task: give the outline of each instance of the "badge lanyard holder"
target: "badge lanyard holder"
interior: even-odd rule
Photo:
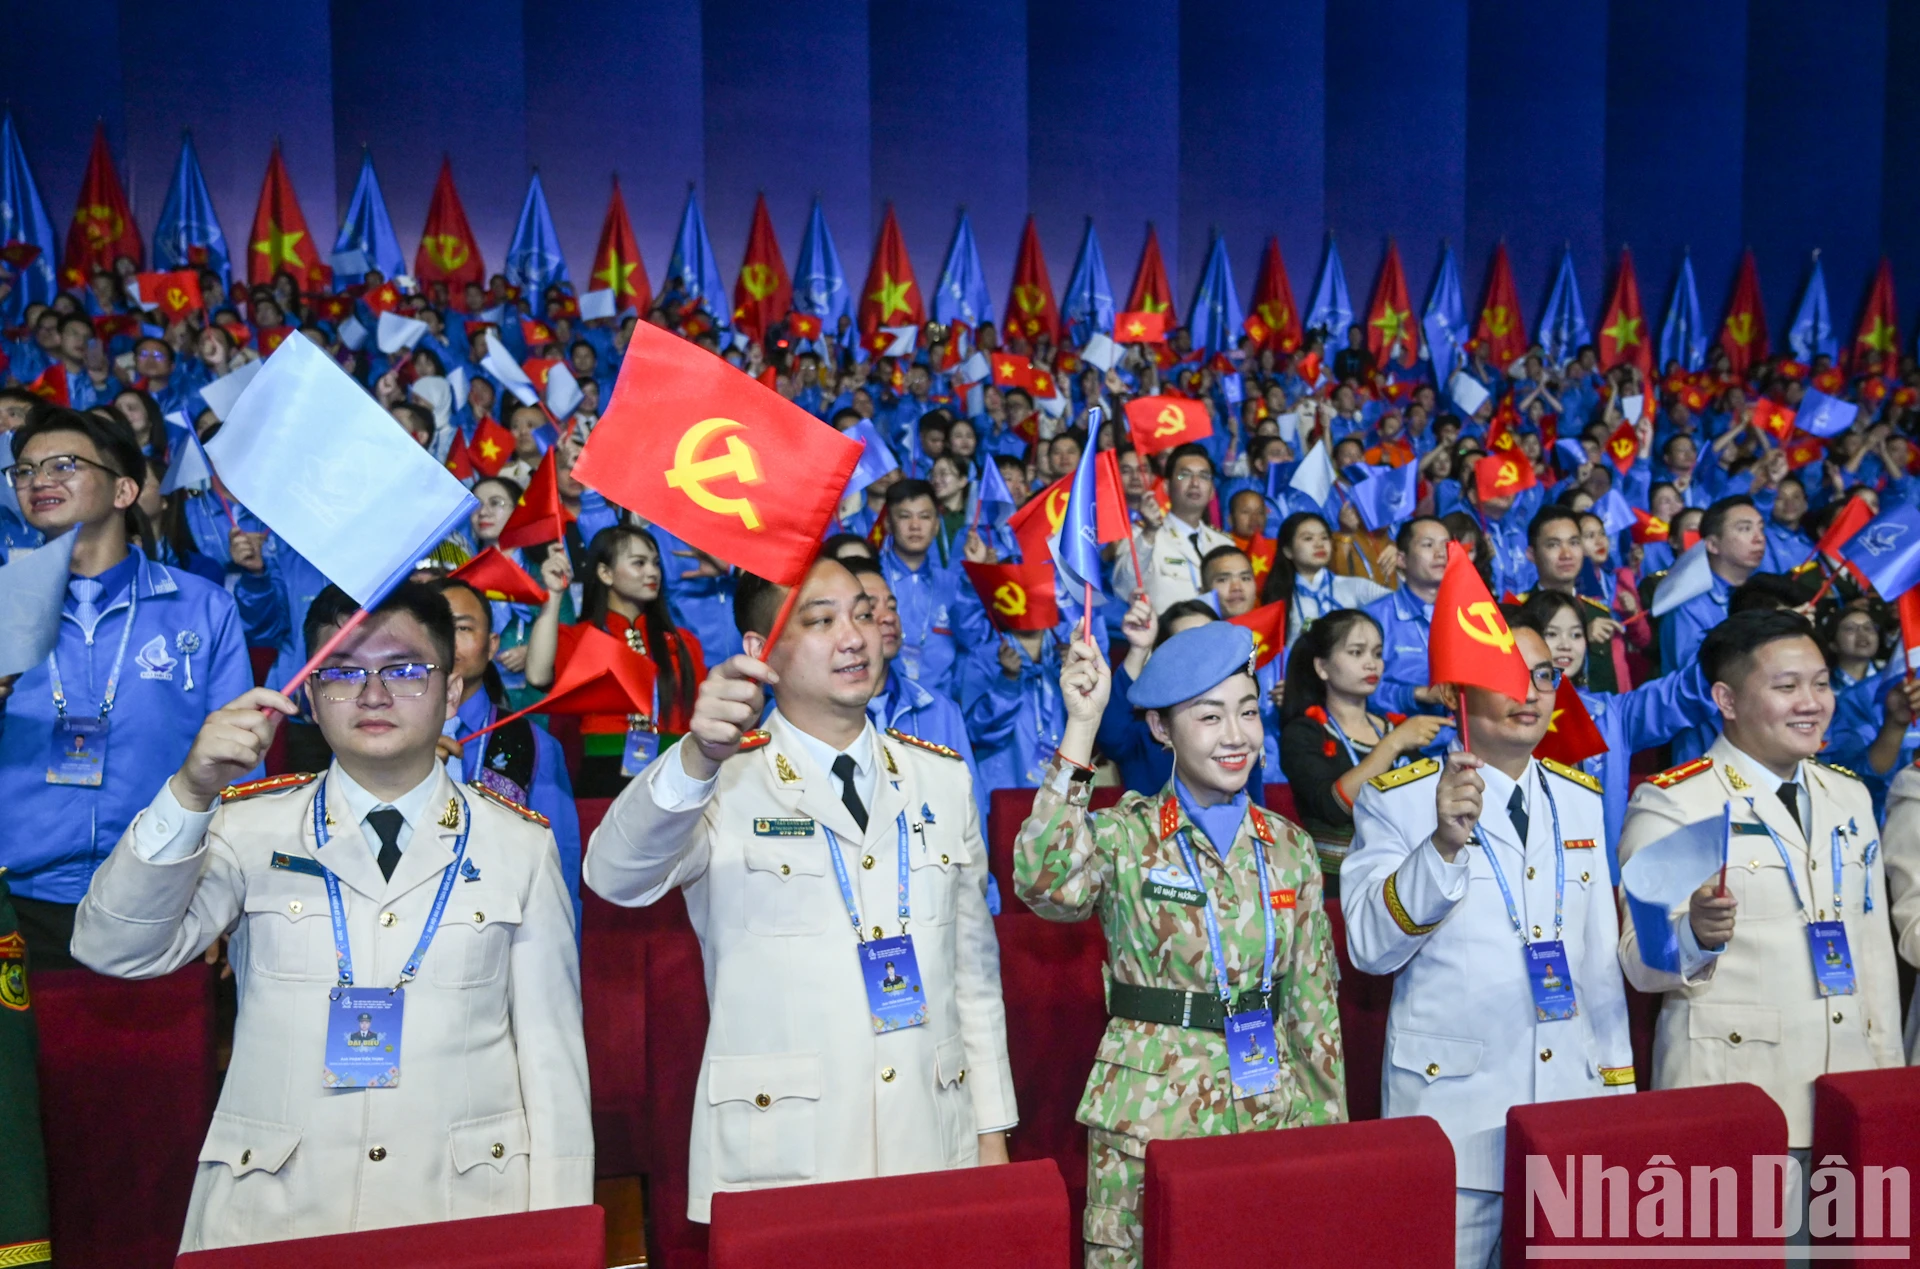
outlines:
[[[1277,937],[1272,905],[1265,899],[1271,892],[1265,849],[1257,840],[1254,845],[1264,936],[1260,1007],[1235,1011],[1234,998],[1227,978],[1218,915],[1191,848],[1188,831],[1183,829],[1176,838],[1185,868],[1203,897],[1202,913],[1207,936],[1217,992],[1222,1002],[1231,1081],[1237,1097],[1250,1097],[1273,1093],[1279,1085],[1280,1072],[1277,1033],[1271,1005]]]
[[[659,694],[657,680],[653,692],[653,712],[650,720],[644,720],[638,715],[629,715],[621,766],[621,774],[626,777],[638,777],[658,755],[660,748],[658,729],[659,711],[658,704]]]
[[[873,926],[871,940],[862,922],[837,835],[822,824],[845,908],[858,942],[857,952],[861,975],[866,988],[872,1026],[876,1035],[926,1024],[927,1016],[926,996],[912,937],[906,930],[911,919],[908,829],[904,812],[897,815],[898,861],[898,916],[902,927],[899,936],[886,939],[880,926]]]
[[[1801,895],[1787,846],[1771,825],[1760,819],[1781,858],[1794,899],[1806,922],[1806,934],[1817,992],[1823,997],[1851,995],[1856,991],[1856,978],[1843,916],[1843,876],[1842,831],[1837,825],[1832,831],[1831,862],[1833,881],[1833,919],[1818,919]],[[1870,870],[1866,876],[1865,911],[1873,911]],[[1753,799],[1748,797],[1749,809],[1759,818]]]
[[[461,827],[452,862],[445,869],[420,938],[393,988],[355,990],[346,918],[338,880],[330,869],[323,869],[339,978],[330,994],[322,1085],[328,1088],[391,1088],[399,1085],[404,1008],[404,988],[416,975],[441,923],[455,877],[459,874],[471,826],[471,812],[461,797]],[[316,790],[313,813],[316,844],[323,848],[327,845],[325,779]]]
[[[1577,1017],[1578,1009],[1571,968],[1562,936],[1565,871],[1564,845],[1556,803],[1543,780],[1539,786],[1550,810],[1555,852],[1555,898],[1553,939],[1530,940],[1497,856],[1477,824],[1473,836],[1486,858],[1502,894],[1512,927],[1520,938],[1537,1021],[1558,1021]]]
[[[129,590],[129,607],[97,718],[70,717],[57,658],[58,647],[48,653],[49,678],[56,712],[46,780],[49,784],[100,788],[103,782],[110,716],[115,703],[118,685],[137,610],[137,587]]]

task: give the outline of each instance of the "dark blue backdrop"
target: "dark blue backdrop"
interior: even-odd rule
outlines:
[[[1035,214],[1056,285],[1063,285],[1087,217],[1099,228],[1116,289],[1128,286],[1148,221],[1155,224],[1184,305],[1213,232],[1225,234],[1245,300],[1265,237],[1276,234],[1303,304],[1329,228],[1341,246],[1357,300],[1370,290],[1387,237],[1397,240],[1421,303],[1444,240],[1458,247],[1473,304],[1493,244],[1509,244],[1529,321],[1536,319],[1560,251],[1572,244],[1592,321],[1622,242],[1633,247],[1648,308],[1662,310],[1679,259],[1691,251],[1705,304],[1718,316],[1742,247],[1755,248],[1776,341],[1817,246],[1848,328],[1880,252],[1892,254],[1911,315],[1920,290],[1920,171],[1908,141],[1920,128],[1920,86],[1888,70],[1920,56],[1920,8],[1881,0],[1822,7],[1782,0],[1570,0],[1547,11],[1522,0],[946,0],[819,0],[801,7],[754,0],[282,0],[4,2],[0,73],[55,222],[70,216],[95,118],[104,119],[143,228],[156,219],[183,127],[193,129],[229,239],[245,238],[269,146],[277,135],[315,232],[330,239],[366,145],[371,145],[403,244],[412,251],[442,154],[447,154],[489,267],[498,267],[533,165],[541,169],[574,276],[585,275],[612,174],[619,173],[649,270],[658,283],[689,182],[699,190],[723,269],[737,267],[755,194],[764,190],[790,266],[809,202],[818,194],[856,284],[886,202],[896,205],[922,286],[932,287],[960,205],[972,216],[997,304],[1003,305],[1023,218]]]

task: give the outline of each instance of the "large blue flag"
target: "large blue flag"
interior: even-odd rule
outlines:
[[[932,316],[934,321],[945,324],[960,321],[976,329],[982,321],[992,319],[993,309],[983,269],[968,216],[963,208],[959,213],[958,220],[933,299]],[[812,240],[816,220],[824,237],[825,227],[817,199],[808,230],[808,242]],[[838,262],[829,236],[826,240],[826,251],[833,259],[834,273],[838,275]],[[807,252],[804,246],[801,257],[802,277],[806,268]],[[796,282],[795,295],[798,301],[800,284]],[[844,294],[846,288],[843,280],[839,289]]]
[[[534,302],[534,312],[541,315],[545,310],[538,298],[550,284],[569,281],[569,275],[552,220],[539,173],[535,169],[504,261],[504,272],[509,282],[522,288]],[[701,293],[717,296],[717,273],[715,269],[716,290]],[[701,237],[704,243],[705,234],[702,226]]]
[[[190,134],[184,135],[175,173],[153,234],[154,264],[159,271],[207,267],[218,273],[225,288],[231,281],[229,253]]]
[[[1668,365],[1676,362],[1687,372],[1697,371],[1704,366],[1707,341],[1690,253],[1686,253],[1676,280],[1662,326],[1659,348],[1659,369],[1663,372]]]
[[[1194,347],[1212,353],[1228,352],[1236,348],[1241,337],[1244,316],[1233,281],[1223,234],[1213,237],[1206,264],[1191,306],[1188,324]]]
[[[1306,330],[1319,328],[1325,331],[1325,352],[1330,356],[1346,347],[1348,331],[1354,315],[1343,267],[1333,236],[1329,232],[1325,256],[1314,290],[1305,325]]]
[[[388,280],[407,273],[406,260],[396,236],[369,150],[364,150],[361,169],[332,251],[332,260],[336,283],[343,286],[360,284],[370,270],[379,270]]]
[[[1367,529],[1376,532],[1391,528],[1412,514],[1417,504],[1417,468],[1412,462],[1374,472],[1353,485],[1352,500]]]
[[[1815,388],[1807,387],[1797,410],[1794,422],[1798,428],[1822,439],[1827,439],[1847,430],[1852,426],[1858,414],[1859,406],[1824,393]]]
[[[1570,246],[1565,250],[1538,332],[1538,342],[1543,346],[1549,364],[1558,366],[1572,358],[1582,346],[1590,342],[1590,332],[1579,293]]]
[[[798,257],[793,284],[793,303],[795,310],[822,318],[823,342],[832,340],[839,317],[852,315],[852,300],[849,286],[833,239],[825,221],[820,199],[815,196]],[[983,282],[981,313],[991,313],[991,306],[986,306]]]
[[[1451,377],[1460,352],[1470,335],[1457,261],[1449,245],[1445,245],[1422,321],[1424,336],[1436,383],[1444,386]]]
[[[1093,222],[1089,216],[1075,264],[1060,303],[1061,317],[1066,326],[1068,343],[1083,348],[1094,332],[1111,335],[1115,316],[1114,296]]]
[[[1810,363],[1815,355],[1837,356],[1838,344],[1831,317],[1826,286],[1819,251],[1814,250],[1810,272],[1797,310],[1787,333],[1787,342],[1795,358],[1803,363]]]
[[[1851,539],[1843,550],[1843,557],[1869,580],[1882,599],[1891,602],[1920,583],[1920,506],[1902,505],[1884,511]]]
[[[1055,561],[1068,582],[1071,593],[1079,597],[1090,586],[1096,607],[1105,601],[1100,544],[1098,537],[1098,451],[1090,444],[1083,452],[1069,488],[1068,500],[1053,551]],[[1088,436],[1098,435],[1102,411],[1096,406],[1089,410],[1087,422]]]
[[[37,254],[23,266],[9,262],[6,269],[16,276],[12,290],[0,302],[0,317],[9,325],[18,323],[30,303],[50,303],[58,291],[56,268],[60,245],[43,204],[10,111],[0,121],[0,249],[37,248]]]
[[[729,326],[730,306],[694,189],[690,187],[666,272],[667,279],[679,278],[684,292],[689,300],[697,300],[720,328]]]

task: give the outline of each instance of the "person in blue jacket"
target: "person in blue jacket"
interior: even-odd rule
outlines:
[[[1401,524],[1394,539],[1402,560],[1403,583],[1391,594],[1366,606],[1365,610],[1382,629],[1385,664],[1381,681],[1371,700],[1380,711],[1404,714],[1446,711],[1439,692],[1429,684],[1429,633],[1433,618],[1433,607],[1446,566],[1447,549],[1451,536],[1445,523],[1436,517],[1416,515]]]
[[[1713,503],[1702,516],[1699,528],[1711,575],[1708,589],[1690,598],[1658,618],[1662,673],[1670,673],[1693,661],[1708,631],[1726,619],[1732,592],[1757,572],[1768,548],[1763,519],[1752,499],[1745,495],[1733,495]],[[1696,753],[1675,754],[1676,761],[1685,761],[1703,750],[1712,737],[1707,736]]]
[[[959,676],[964,715],[982,776],[990,788],[1037,788],[1065,730],[1066,714],[1059,687],[1060,644],[1079,635],[1079,628],[1063,621],[1052,630],[1002,632],[997,639],[970,649],[963,659]]]
[[[953,610],[958,600],[959,562],[940,560],[937,540],[940,516],[931,485],[921,479],[900,480],[887,490],[884,512],[889,531],[878,558],[898,604],[903,643],[898,668],[905,676],[936,692],[947,692],[955,675],[957,652],[953,631]]]
[[[0,802],[7,810],[0,855],[37,968],[68,967],[73,912],[97,868],[133,819],[184,759],[205,718],[253,686],[240,620],[228,593],[201,578],[151,560],[131,545],[152,535],[137,507],[144,461],[130,430],[118,420],[44,404],[13,435],[9,479],[30,525],[50,537],[76,534],[57,645],[46,662],[0,685]]]

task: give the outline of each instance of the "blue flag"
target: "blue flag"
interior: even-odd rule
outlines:
[[[946,324],[958,321],[976,329],[983,320],[991,320],[994,311],[968,215],[961,209],[953,236],[932,302],[932,317],[935,322]],[[816,225],[825,242],[826,253],[832,260],[833,276],[839,277],[839,266],[816,199],[808,229],[807,244],[812,243]],[[802,245],[800,278],[807,277],[808,247]],[[798,306],[802,283],[797,279],[795,285],[795,299]],[[846,287],[843,278],[839,284],[840,294],[845,295]]]
[[[58,291],[56,269],[60,247],[27,160],[11,112],[0,121],[0,249],[15,244],[38,248],[38,254],[23,267],[7,265],[8,271],[16,275],[12,291],[0,301],[0,320],[11,326],[23,318],[26,307],[32,303],[50,303]]]
[[[1538,330],[1538,342],[1543,346],[1549,365],[1558,366],[1572,358],[1581,346],[1590,342],[1590,333],[1579,293],[1570,246],[1565,251]]]
[[[1852,426],[1859,412],[1859,405],[1833,397],[1809,386],[1803,396],[1794,420],[1796,427],[1824,440],[1845,431]]]
[[[533,302],[535,314],[544,313],[544,305],[539,299],[549,284],[569,281],[569,275],[552,220],[539,173],[535,169],[505,258],[504,273],[510,283],[521,287]],[[700,292],[706,296],[719,294],[715,269],[715,290]],[[701,239],[706,239],[702,226]]]
[[[1571,476],[1588,460],[1585,448],[1579,440],[1568,438],[1560,438],[1555,444],[1555,461],[1564,476]]]
[[[1869,580],[1882,599],[1890,603],[1920,583],[1920,507],[1905,505],[1885,510],[1850,540],[1842,551],[1843,557]]]
[[[1618,489],[1610,488],[1606,494],[1592,504],[1590,511],[1601,518],[1605,532],[1612,538],[1636,525],[1637,519],[1630,504]]]
[[[1073,477],[1061,526],[1053,548],[1055,561],[1069,584],[1068,590],[1079,597],[1090,585],[1097,606],[1105,600],[1097,517],[1098,471],[1098,453],[1095,446],[1089,445],[1083,452]],[[1098,435],[1101,412],[1098,406],[1088,411],[1088,436]]]
[[[1088,218],[1078,256],[1060,303],[1060,313],[1067,330],[1067,342],[1076,347],[1084,347],[1094,332],[1111,335],[1115,316],[1115,299],[1092,218]]]
[[[224,288],[231,280],[229,252],[190,134],[184,134],[175,173],[153,234],[154,264],[159,271],[206,267],[218,272]]]
[[[1307,330],[1318,328],[1325,331],[1325,351],[1328,357],[1346,347],[1348,331],[1354,315],[1343,267],[1333,236],[1329,232],[1325,257],[1316,283],[1305,324]]]
[[[1669,973],[1680,973],[1679,944],[1672,917],[1673,911],[1686,904],[1693,893],[1725,865],[1729,843],[1731,802],[1716,816],[1680,828],[1634,853],[1620,871],[1641,960],[1649,967]]]
[[[1450,245],[1445,245],[1422,321],[1426,344],[1436,383],[1444,386],[1451,378],[1462,348],[1471,334],[1467,318],[1457,262]]]
[[[364,150],[361,169],[332,251],[332,261],[336,284],[343,286],[360,284],[370,270],[379,270],[387,279],[406,274],[407,265],[392,224],[369,150]]]
[[[862,419],[846,430],[845,435],[862,443],[863,451],[842,494],[842,500],[856,492],[862,491],[891,472],[899,470],[900,465],[871,420]]]
[[[989,455],[974,486],[980,520],[997,527],[1004,525],[1018,505],[1013,498],[996,461]]]
[[[717,325],[723,328],[729,325],[730,306],[694,190],[690,187],[666,272],[667,279],[679,278],[684,292],[689,300],[698,300],[700,307],[709,313]]]
[[[196,432],[183,413],[173,413],[164,417],[170,462],[161,486],[161,494],[168,494],[182,488],[206,489],[211,485],[213,472],[210,460]]]
[[[70,531],[33,550],[14,550],[0,569],[0,675],[15,676],[45,662],[57,643],[67,591],[72,552],[79,534]]]
[[[1701,369],[1705,362],[1707,339],[1690,254],[1684,255],[1662,326],[1659,348],[1659,369],[1676,362],[1686,371],[1691,372]]]
[[[1210,353],[1230,352],[1236,348],[1242,335],[1244,316],[1233,281],[1223,234],[1213,237],[1207,261],[1190,309],[1188,325],[1195,348]]]
[[[1376,532],[1393,527],[1413,513],[1417,502],[1417,467],[1408,463],[1380,471],[1355,484],[1352,490],[1352,500],[1366,528]]]
[[[823,342],[832,340],[839,317],[852,315],[851,293],[834,241],[825,221],[820,201],[817,195],[814,200],[798,257],[793,284],[793,304],[798,311],[822,318]],[[983,313],[991,312],[990,308],[981,308]]]
[[[1787,342],[1795,358],[1803,363],[1810,363],[1815,355],[1837,356],[1838,344],[1831,317],[1823,270],[1817,249],[1813,254],[1809,276],[1797,310],[1787,333]]]

